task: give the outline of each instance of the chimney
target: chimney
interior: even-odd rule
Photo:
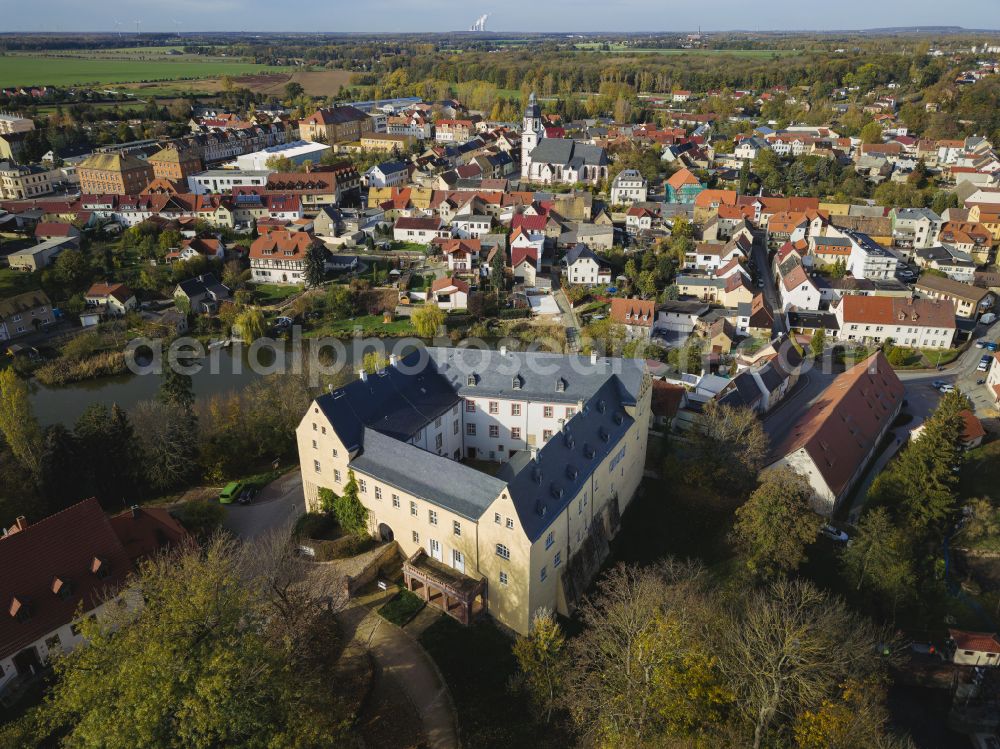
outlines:
[[[29,524],[25,516],[17,516],[14,527],[15,531],[22,531],[26,529]]]
[[[368,378],[368,374],[366,370],[362,368],[362,369],[359,370],[359,376],[360,378],[363,382],[367,382]]]
[[[590,362],[591,360],[591,365],[596,365],[597,363],[598,356],[596,352],[597,351],[592,351],[591,353]]]
[[[505,357],[507,354],[507,349],[506,345],[501,345],[500,350],[500,355]]]

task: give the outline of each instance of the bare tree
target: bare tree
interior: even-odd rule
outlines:
[[[753,592],[746,598],[740,614],[718,629],[722,669],[735,693],[737,708],[754,727],[753,748],[758,749],[778,719],[790,722],[802,710],[817,707],[849,677],[861,682],[882,676],[885,664],[879,654],[879,644],[888,642],[888,635],[848,610],[842,602],[807,582],[780,580],[767,587]]]

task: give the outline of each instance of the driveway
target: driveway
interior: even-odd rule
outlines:
[[[294,469],[263,488],[251,505],[244,506],[236,504],[223,505],[226,509],[226,517],[222,525],[236,536],[245,539],[250,539],[287,524],[293,523],[306,510],[300,470]]]
[[[574,311],[563,289],[559,272],[554,270],[552,276],[553,296],[559,308],[566,331],[568,353],[575,353],[579,351],[580,345],[580,327]]]
[[[345,635],[369,650],[384,672],[399,682],[422,722],[427,746],[433,749],[457,749],[460,745],[457,728],[457,721],[450,694],[431,658],[411,635],[387,621],[364,605],[356,604],[336,614]]]

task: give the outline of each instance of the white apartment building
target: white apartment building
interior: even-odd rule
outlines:
[[[842,340],[863,343],[881,343],[890,338],[898,345],[922,348],[950,348],[957,330],[954,305],[950,301],[933,299],[874,296],[845,295],[832,310],[839,324],[839,335]]]
[[[611,272],[601,259],[583,243],[579,243],[568,252],[563,261],[565,265],[567,279],[570,284],[591,285],[610,283],[611,279]]]
[[[188,187],[191,193],[199,195],[210,194],[230,194],[234,188],[243,187],[265,187],[271,170],[235,170],[221,169],[219,170],[209,170],[187,176]]]
[[[935,246],[944,223],[943,219],[939,215],[927,208],[896,208],[889,213],[892,223],[893,239],[897,246],[912,249],[921,249]]]
[[[307,507],[315,509],[321,487],[340,494],[353,473],[373,537],[396,541],[407,560],[403,569],[406,586],[465,623],[486,612],[517,633],[527,633],[532,613],[543,606],[569,614],[607,554],[607,545],[642,478],[650,410],[651,382],[643,361],[471,349],[423,348],[313,402],[296,431]],[[487,472],[469,460],[494,463]]]
[[[886,280],[894,278],[899,262],[898,258],[891,252],[874,241],[868,235],[858,232],[847,230],[840,230],[851,242],[851,249],[847,264],[847,270],[856,278],[872,280]]]
[[[618,173],[611,186],[610,201],[612,205],[630,205],[637,202],[646,202],[648,194],[648,183],[638,170],[626,169]]]

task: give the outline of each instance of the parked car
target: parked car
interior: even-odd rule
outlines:
[[[995,322],[998,316],[994,313],[990,312],[983,314],[980,318],[980,322],[984,324],[989,325]]]
[[[828,524],[826,524],[821,527],[820,532],[822,535],[829,539],[839,543],[845,543],[850,539],[847,533]]]
[[[943,384],[939,389],[940,392],[944,394],[949,393],[955,392],[955,386],[951,384]]]
[[[988,351],[992,352],[996,352],[998,348],[998,344],[995,342],[987,342],[984,347]]]
[[[240,497],[244,487],[241,482],[231,482],[225,486],[220,494],[219,500],[221,504],[229,504],[234,502]]]
[[[239,499],[237,500],[240,505],[247,505],[251,503],[257,494],[257,488],[252,486],[247,486],[240,495]]]
[[[985,371],[989,368],[992,357],[987,355],[982,357],[977,367],[977,371]]]
[[[915,641],[910,643],[910,650],[915,653],[943,657],[943,656],[933,644],[928,642],[919,642]]]
[[[934,380],[932,383],[932,387],[936,388],[934,389],[939,389],[947,384],[945,381],[941,380]]]

